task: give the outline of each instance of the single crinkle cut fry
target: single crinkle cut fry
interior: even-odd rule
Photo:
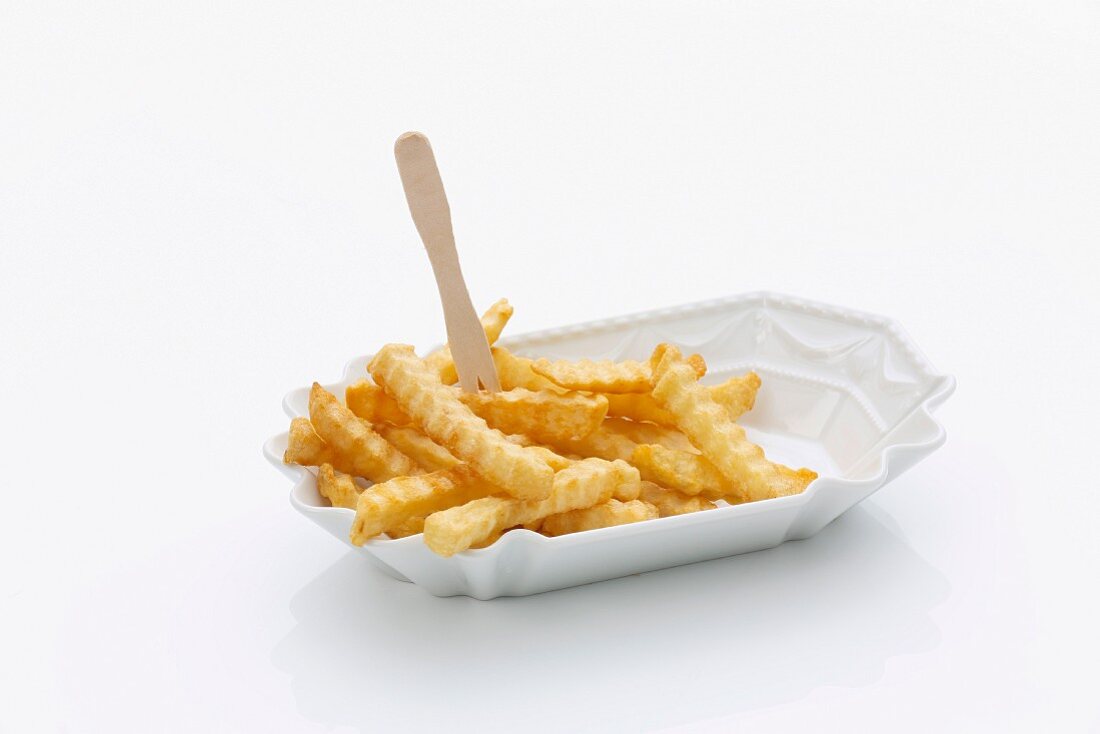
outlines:
[[[652,369],[649,363],[627,360],[618,362],[583,360],[574,362],[562,360],[552,362],[546,359],[538,359],[530,365],[533,371],[566,389],[610,393],[648,393],[652,386]],[[700,355],[691,355],[688,360],[700,377],[706,373],[706,363]]]
[[[471,412],[460,400],[450,387],[442,385],[436,373],[428,369],[422,360],[418,359],[410,346],[390,344],[382,348],[371,362],[368,368],[372,376],[429,437],[449,450],[454,456],[467,463],[477,474],[515,497],[525,499],[542,499],[549,496],[553,482],[554,470],[538,455],[510,442],[499,432],[489,428],[485,421]]]
[[[503,347],[493,347],[492,354],[498,377],[502,390],[512,390],[518,388],[522,388],[535,391],[547,390],[561,393],[567,392],[550,380],[535,373],[531,367],[533,360],[515,355]]]
[[[660,425],[671,427],[675,427],[675,420],[673,416],[657,404],[650,393],[604,393],[609,404],[608,415],[627,418],[636,421],[646,421]]]
[[[566,389],[616,393],[647,392],[650,387],[651,372],[648,365],[635,361],[625,361],[619,362],[583,360],[574,362],[568,361],[551,361],[545,358],[534,361],[531,366],[533,371]]]
[[[510,525],[509,519],[514,511],[513,505],[519,500],[494,496],[471,501],[461,506],[438,512],[425,519],[424,541],[433,552],[448,557],[484,542]]]
[[[526,434],[541,441],[545,436],[564,437],[584,435],[592,431],[601,423],[607,412],[607,398],[558,389],[533,391],[523,388],[513,388],[505,391],[493,393],[469,393],[455,389],[457,397],[491,427],[508,434]],[[345,399],[350,410],[361,418],[375,424],[386,423],[397,426],[406,426],[414,422],[381,387],[364,380],[347,387]]]
[[[284,463],[308,466],[319,466],[325,463],[332,464],[339,461],[332,450],[316,432],[308,419],[303,417],[292,418],[288,438],[288,445],[284,455]]]
[[[347,387],[345,391],[345,401],[349,410],[359,417],[373,424],[386,423],[397,426],[406,426],[412,424],[412,419],[402,411],[394,400],[386,394],[383,389],[367,380],[362,380]]]
[[[385,439],[403,453],[411,458],[424,470],[430,472],[452,468],[462,463],[444,448],[433,441],[417,429],[407,426],[396,426],[385,424],[379,424],[374,427]]]
[[[721,472],[703,456],[651,444],[638,444],[629,462],[638,468],[644,480],[690,495],[701,495],[711,501],[737,495],[736,486],[723,476]]]
[[[284,463],[306,466],[320,466],[328,463],[339,473],[372,478],[359,472],[366,471],[368,467],[355,456],[346,456],[335,451],[317,434],[309,420],[303,417],[292,419],[288,440],[288,446],[284,456]]]
[[[694,496],[660,486],[650,481],[643,481],[641,484],[639,498],[657,508],[660,517],[667,517],[717,508],[713,502],[701,496]]]
[[[589,507],[549,516],[541,524],[540,531],[546,535],[557,536],[659,518],[658,508],[648,502],[637,500],[625,502],[612,499],[606,502]]]
[[[496,342],[513,313],[514,309],[506,299],[500,299],[489,308],[481,317],[481,323],[486,335],[490,347]],[[442,383],[446,385],[454,385],[458,380],[458,375],[449,346],[445,346],[439,350],[428,355],[425,359],[427,366],[438,374]]]
[[[640,478],[636,469],[621,461],[610,462],[589,458],[574,463],[554,476],[553,489],[549,497],[540,501],[524,501],[501,497],[488,497],[430,515],[425,522],[424,541],[432,551],[444,556],[450,556],[483,542],[507,528],[522,525],[530,525],[550,515],[590,506],[611,499],[612,495],[621,485],[640,484]]]
[[[342,405],[333,395],[314,382],[309,399],[310,419],[317,433],[328,445],[338,459],[331,462],[333,466],[347,473],[363,477],[375,482],[385,481],[397,476],[419,473],[419,466],[391,445],[368,424]]]
[[[651,393],[604,393],[609,403],[608,415],[627,418],[636,421],[645,421],[668,427],[675,427],[675,417],[656,402]],[[760,378],[754,373],[750,372],[745,375],[732,377],[723,383],[708,387],[714,400],[727,408],[731,419],[735,420],[753,408],[756,393],[760,385]]]
[[[608,404],[606,398],[573,392],[561,394],[548,391],[532,391],[521,387],[495,393],[460,393],[460,400],[491,426],[505,433],[526,435],[538,441],[544,441],[550,438],[568,438],[586,436],[600,426],[607,412]]]
[[[730,420],[736,420],[742,415],[750,411],[754,406],[757,393],[761,385],[760,377],[754,372],[749,372],[744,375],[732,377],[722,383],[708,387],[711,397],[720,405],[726,408]]]
[[[725,409],[714,400],[704,386],[700,385],[694,370],[683,358],[675,347],[663,343],[655,350],[651,364],[655,365],[653,395],[662,406],[674,415],[680,428],[709,461],[732,483],[736,490],[734,497],[743,501],[752,501],[801,493],[817,475],[808,469],[795,470],[767,460],[762,449],[748,440],[742,427],[733,422]]]
[[[610,418],[604,421],[603,428],[608,432],[626,437],[637,444],[643,443],[661,445],[667,448],[674,449],[695,454],[698,450],[683,433],[678,430],[652,424],[634,421],[621,418]]]
[[[329,500],[333,507],[337,507],[354,510],[361,490],[355,483],[351,476],[343,473],[336,472],[330,464],[325,463],[320,465],[317,476],[317,488],[320,494]]]
[[[427,517],[434,513],[502,491],[478,477],[466,466],[462,465],[451,469],[415,476],[398,477],[372,486],[359,494],[356,506],[356,515],[349,538],[353,544],[360,545],[375,536],[401,526],[416,517]]]

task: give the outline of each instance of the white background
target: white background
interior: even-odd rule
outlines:
[[[1097,337],[1096,248],[1100,242],[1100,11],[1095,3],[941,2],[537,3],[11,3],[0,5],[0,376],[3,459],[0,730],[90,731],[617,730],[1085,730],[1100,726],[1095,681],[1098,634]],[[944,449],[811,540],[770,551],[523,599],[439,599],[379,575],[288,507],[288,483],[260,458],[261,441],[286,427],[279,400],[289,388],[339,377],[345,360],[391,340],[429,346],[443,336],[434,283],[402,198],[390,146],[406,128],[431,134],[450,195],[470,289],[479,306],[505,295],[517,306],[511,333],[766,287],[896,317],[960,389],[938,414],[950,432]]]

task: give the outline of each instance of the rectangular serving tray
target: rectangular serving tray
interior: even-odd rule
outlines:
[[[807,466],[821,475],[802,494],[551,538],[524,529],[509,532],[491,546],[445,558],[430,552],[419,535],[393,540],[381,536],[359,548],[388,576],[418,584],[435,596],[465,595],[480,599],[526,595],[769,548],[790,540],[806,539],[942,445],[946,434],[931,412],[955,390],[953,377],[936,372],[898,324],[890,319],[768,292],[759,292],[527,334],[502,340],[502,344],[521,355],[557,359],[647,359],[656,343],[670,342],[705,356],[709,370],[703,382],[717,382],[752,369],[763,379],[754,409],[739,421],[771,459],[796,467]],[[263,454],[295,483],[289,496],[295,509],[353,548],[348,539],[354,511],[332,507],[317,492],[314,471],[281,462],[288,435],[284,432],[266,441]],[[324,386],[340,397],[348,385],[364,378],[369,355],[351,360],[341,381]],[[307,415],[308,387],[288,393],[283,404],[290,417]]]

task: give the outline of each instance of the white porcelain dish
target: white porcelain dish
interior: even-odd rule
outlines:
[[[731,555],[767,549],[787,541],[807,538],[942,445],[946,432],[930,413],[955,389],[953,377],[936,372],[898,324],[889,319],[773,293],[753,293],[513,337],[501,342],[519,354],[555,358],[647,359],[654,345],[667,340],[704,355],[710,369],[704,381],[714,382],[754,369],[763,379],[755,408],[740,421],[774,461],[816,469],[821,476],[799,495],[552,538],[521,529],[509,532],[491,546],[445,558],[430,552],[419,536],[372,540],[360,549],[383,571],[397,579],[414,582],[436,596],[466,595],[480,599],[527,595]],[[286,432],[270,438],[263,447],[266,457],[292,480],[291,505],[331,534],[347,543],[354,511],[329,506],[317,491],[313,471],[282,464]],[[350,361],[342,380],[325,386],[336,394],[364,376],[369,356]],[[290,416],[307,415],[307,387],[288,393],[283,404]]]

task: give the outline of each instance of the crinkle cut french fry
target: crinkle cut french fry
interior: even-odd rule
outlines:
[[[652,369],[649,363],[627,360],[616,362],[606,360],[594,361],[585,359],[577,361],[552,361],[545,359],[534,360],[530,368],[536,373],[567,389],[611,393],[648,393],[652,386]],[[691,355],[688,361],[700,377],[706,373],[706,363],[700,355]]]
[[[736,502],[737,487],[703,456],[651,444],[638,444],[629,462],[638,468],[644,480],[690,495],[700,495],[711,500],[732,497],[731,502]]]
[[[489,308],[481,317],[481,323],[486,335],[490,347],[496,342],[513,313],[513,308],[506,299],[500,299]],[[458,376],[450,349],[446,346],[428,355],[425,359],[427,366],[438,374],[443,384],[452,385],[458,381]]]
[[[694,453],[698,450],[683,433],[678,430],[668,428],[647,423],[643,423],[621,418],[610,418],[605,421],[602,428],[610,433],[625,436],[635,443],[643,443],[660,445],[673,449]]]
[[[371,423],[386,423],[397,426],[404,426],[412,424],[412,419],[402,411],[394,400],[386,394],[381,387],[366,380],[362,380],[347,387],[345,391],[345,401],[349,410],[359,417]]]
[[[411,458],[426,471],[431,472],[452,468],[462,463],[444,448],[433,441],[417,429],[407,426],[396,426],[385,424],[379,424],[374,427],[385,439],[403,453]]]
[[[561,394],[548,391],[533,391],[522,388],[494,393],[461,393],[460,398],[473,412],[481,417],[491,426],[506,433],[527,435],[538,441],[544,441],[548,438],[569,438],[587,435],[600,426],[607,412],[607,400],[602,396],[594,396],[573,392]]]
[[[320,465],[317,476],[317,488],[320,494],[329,500],[333,507],[337,507],[354,510],[361,490],[350,475],[336,472],[330,464],[325,463]]]
[[[690,513],[717,508],[713,502],[701,496],[694,496],[660,486],[650,481],[642,481],[640,491],[639,498],[644,501],[656,507],[661,517],[665,517]]]
[[[448,557],[484,542],[512,523],[508,522],[514,513],[513,505],[519,500],[494,496],[471,501],[463,505],[435,513],[425,520],[424,541],[433,552]]]
[[[372,486],[359,495],[356,507],[356,516],[349,536],[353,544],[361,545],[372,537],[399,526],[415,517],[422,517],[496,493],[501,490],[476,476],[467,466],[463,465],[447,470],[414,476],[398,477]]]
[[[650,393],[604,393],[609,402],[608,415],[623,417],[636,421],[645,421],[668,427],[675,427],[675,417],[659,405]],[[726,407],[731,419],[735,420],[753,407],[756,393],[760,385],[760,378],[754,373],[750,372],[742,376],[735,376],[720,384],[708,387],[714,400]]]
[[[658,508],[648,502],[637,500],[625,502],[612,499],[606,502],[589,507],[549,516],[541,524],[540,531],[547,535],[556,536],[654,519],[659,516]]]
[[[284,463],[308,466],[319,466],[325,463],[331,464],[338,461],[333,451],[315,431],[309,419],[302,417],[292,419],[288,436],[288,445],[284,455]]]
[[[371,375],[430,438],[446,448],[455,456],[469,464],[477,474],[517,498],[542,499],[550,495],[554,473],[550,466],[536,454],[506,440],[502,434],[489,428],[485,421],[471,412],[460,400],[450,387],[442,385],[437,374],[428,369],[422,360],[418,359],[410,346],[390,344],[380,350],[368,366]]]
[[[498,379],[503,390],[510,390],[521,388],[536,391],[548,390],[563,393],[567,391],[550,380],[535,373],[531,367],[533,360],[515,355],[503,347],[492,347],[492,354],[498,375]]]
[[[760,377],[754,372],[749,372],[744,375],[732,377],[724,382],[708,388],[711,396],[716,402],[726,408],[730,420],[736,420],[754,407],[756,395],[761,385]]]
[[[555,474],[551,495],[543,501],[524,501],[501,497],[488,497],[433,514],[426,519],[423,539],[432,551],[444,556],[450,556],[483,542],[495,533],[514,526],[531,524],[545,517],[607,501],[621,485],[641,483],[637,470],[622,461],[611,462],[589,458],[577,462]]]
[[[329,463],[347,473],[363,477],[375,482],[385,481],[397,476],[419,473],[419,468],[411,459],[400,452],[374,431],[372,427],[341,404],[333,395],[314,382],[309,399],[310,419],[317,433],[329,446],[340,460],[340,464],[335,460]]]
[[[541,441],[546,436],[570,436],[587,434],[599,425],[607,413],[607,398],[558,389],[532,391],[521,387],[495,393],[468,393],[455,389],[456,396],[491,427],[508,434],[525,434]],[[364,380],[347,387],[346,402],[351,411],[368,422],[405,426],[414,422],[381,387]]]
[[[284,456],[284,463],[318,467],[324,464],[330,464],[337,472],[358,476],[365,476],[357,473],[365,470],[363,464],[354,457],[346,456],[335,451],[317,434],[309,420],[303,417],[292,419],[288,440],[288,446]]]
[[[645,392],[650,389],[651,372],[648,365],[635,361],[625,361],[619,362],[583,360],[575,361],[551,361],[544,358],[533,361],[531,367],[534,372],[567,389],[616,393]]]
[[[675,347],[665,344],[655,350],[653,358],[655,383],[653,393],[658,402],[675,416],[681,429],[702,453],[737,489],[736,497],[745,501],[751,501],[800,493],[818,475],[807,469],[794,470],[767,460],[762,449],[747,439],[743,428],[732,421],[727,412],[698,381],[698,377]]]
[[[636,421],[646,421],[660,425],[674,427],[675,423],[674,417],[658,405],[650,393],[603,393],[609,403],[608,415],[627,418]]]

